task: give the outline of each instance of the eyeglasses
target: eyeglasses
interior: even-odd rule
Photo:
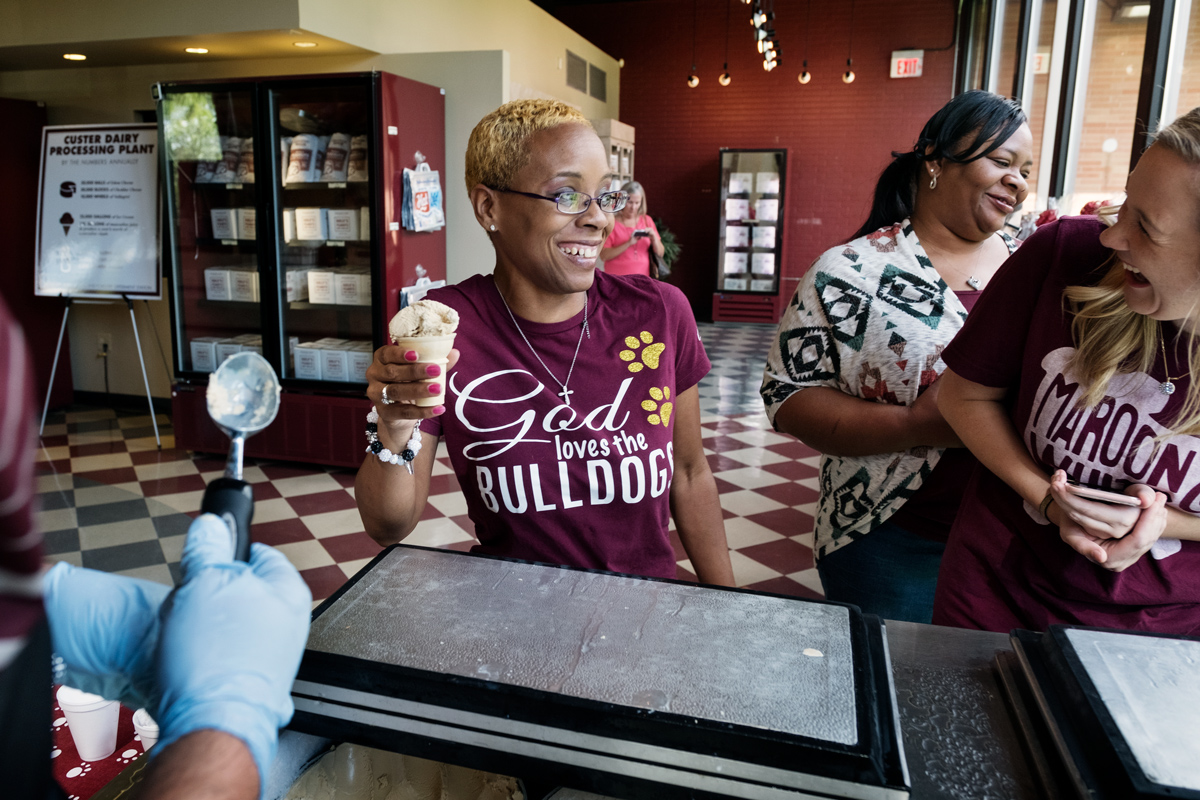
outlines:
[[[629,193],[622,191],[607,192],[594,197],[584,193],[569,191],[553,196],[547,196],[508,189],[495,189],[498,191],[520,195],[531,198],[548,200],[556,203],[558,209],[561,213],[574,215],[581,214],[589,208],[593,200],[597,201],[601,210],[607,213],[614,213],[624,208],[629,198]]]

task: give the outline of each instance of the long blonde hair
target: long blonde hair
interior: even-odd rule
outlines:
[[[1075,350],[1068,367],[1079,379],[1085,393],[1080,401],[1087,407],[1095,407],[1105,398],[1110,381],[1117,375],[1139,371],[1149,373],[1160,350],[1165,350],[1166,333],[1161,322],[1131,310],[1125,302],[1123,288],[1125,277],[1124,265],[1115,254],[1106,262],[1108,270],[1095,286],[1069,286],[1063,291],[1067,306],[1074,315],[1072,326]],[[1190,164],[1200,165],[1200,108],[1195,108],[1159,131],[1152,146],[1166,148]],[[1193,378],[1188,383],[1183,404],[1172,426],[1174,434],[1200,434],[1200,380]],[[1188,336],[1187,355],[1190,376],[1200,376],[1200,353],[1195,336]],[[1110,222],[1118,207],[1100,209],[1101,218]]]

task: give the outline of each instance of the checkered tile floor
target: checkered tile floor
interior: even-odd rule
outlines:
[[[157,451],[149,415],[82,407],[50,416],[38,456],[39,522],[45,534],[47,559],[142,577],[169,584],[176,580],[184,533],[199,509],[205,483],[223,473],[222,457],[176,450],[169,417],[157,417],[164,448]],[[699,386],[706,451],[719,488],[735,575],[740,586],[806,597],[819,597],[821,589],[812,558],[812,526],[817,493],[818,457],[811,449],[770,429],[757,392],[772,328],[764,325],[701,324],[701,333],[714,368]],[[318,601],[328,596],[380,551],[365,533],[354,503],[354,471],[257,460],[246,467],[245,478],[254,485],[256,505],[252,539],[278,547],[300,570]],[[426,511],[407,543],[460,550],[468,550],[473,542],[466,506],[446,456],[439,454]],[[676,537],[680,578],[693,577]]]

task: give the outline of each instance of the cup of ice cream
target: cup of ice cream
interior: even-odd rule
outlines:
[[[443,404],[448,354],[453,347],[459,320],[458,313],[447,305],[431,300],[420,300],[400,310],[389,323],[389,334],[393,344],[416,352],[418,363],[438,363],[443,369],[440,377],[421,380],[425,384],[438,383],[443,389],[440,393],[417,400],[416,405],[422,407],[433,407]]]

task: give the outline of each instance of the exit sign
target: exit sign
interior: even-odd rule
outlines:
[[[924,50],[903,50],[901,51],[892,51],[890,78],[912,78],[922,76]]]

